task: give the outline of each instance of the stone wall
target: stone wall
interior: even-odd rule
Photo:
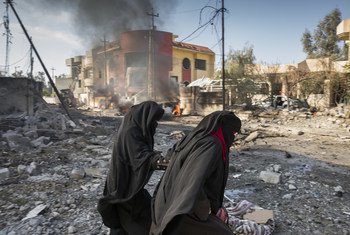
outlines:
[[[213,112],[213,111],[222,110],[222,91],[212,91],[210,92],[201,90],[199,87],[180,87],[180,106],[183,115],[201,115],[205,116]]]

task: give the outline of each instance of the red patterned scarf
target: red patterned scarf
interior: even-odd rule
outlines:
[[[222,152],[222,157],[223,161],[226,161],[226,158],[227,150],[225,141],[222,130],[222,127],[220,127],[216,132],[212,132],[212,135],[219,140],[220,144],[221,144]]]

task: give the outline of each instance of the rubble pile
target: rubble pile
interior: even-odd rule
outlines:
[[[310,113],[306,110],[266,110],[262,112],[236,110],[237,115],[243,120],[243,128],[231,150],[230,161],[230,173],[225,193],[227,202],[247,200],[268,210],[273,210],[276,226],[274,234],[350,234],[350,197],[349,168],[350,136],[348,111],[347,107],[337,108]],[[15,128],[1,129],[0,139],[0,234],[108,234],[108,228],[104,226],[96,209],[97,198],[101,197],[112,149],[113,139],[123,117],[110,117],[88,116],[81,113],[74,113],[75,123],[71,121],[55,110],[41,110],[32,117],[19,117],[23,123]],[[203,118],[199,116],[184,116],[160,121],[155,138],[155,149],[165,154],[167,150],[197,124]],[[156,170],[146,188],[152,193],[163,172]]]

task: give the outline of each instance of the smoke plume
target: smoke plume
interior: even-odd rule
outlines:
[[[151,17],[146,13],[152,13],[152,9],[154,9],[154,13],[159,13],[160,17],[167,18],[168,13],[175,5],[178,0],[158,0],[154,1],[150,0],[19,0],[16,2],[25,4],[47,12],[56,12],[61,11],[68,12],[70,15],[72,24],[78,36],[93,45],[105,37],[109,40],[113,40],[117,39],[120,33],[127,30],[148,29],[151,27]],[[156,20],[157,26],[162,22],[158,17]]]

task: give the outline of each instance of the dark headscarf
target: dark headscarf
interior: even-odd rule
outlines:
[[[159,121],[165,111],[155,102],[151,101],[147,101],[136,105],[132,106],[130,110],[125,116],[122,124],[119,130],[113,149],[112,159],[106,183],[104,194],[111,196],[119,202],[127,201],[135,195],[147,183],[152,172],[150,171],[152,158],[156,153],[153,151],[154,143],[154,136],[157,125],[157,121]]]
[[[192,213],[196,203],[200,199],[207,198],[210,202],[210,210],[215,213],[222,205],[224,191],[226,184],[228,172],[228,150],[234,139],[234,132],[239,132],[241,127],[241,120],[231,112],[225,111],[217,111],[208,115],[187,135],[172,148],[167,155],[170,159],[170,163],[160,182],[157,187],[152,208],[153,221],[155,225],[151,232],[153,234],[161,234],[169,223],[173,221],[176,216]],[[218,140],[216,133],[221,130],[220,136],[223,136],[224,140]],[[224,162],[222,156],[223,151],[226,154]],[[209,209],[205,212],[208,216]],[[225,151],[222,147],[225,146]]]
[[[204,117],[195,129],[194,129],[177,144],[175,151],[180,151],[191,142],[195,142],[210,135],[215,132],[221,127],[223,131],[223,133],[225,140],[226,146],[230,147],[234,141],[234,137],[233,132],[239,132],[241,127],[241,122],[239,118],[232,112],[226,111],[216,111]]]

